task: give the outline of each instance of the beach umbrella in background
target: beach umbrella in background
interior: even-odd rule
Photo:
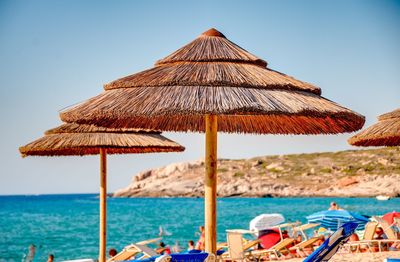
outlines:
[[[217,185],[217,132],[267,134],[332,134],[356,131],[364,125],[364,117],[321,96],[320,88],[271,69],[267,67],[267,62],[246,51],[226,38],[223,34],[214,29],[210,29],[188,44],[157,62],[153,68],[116,80],[105,85],[105,92],[86,101],[66,109],[60,113],[62,120],[68,122],[92,124],[109,127],[143,128],[167,131],[184,131],[205,132],[205,239],[206,251],[216,253],[216,207]]]
[[[398,219],[400,222],[400,212],[392,211],[394,212],[390,212],[382,216],[382,220],[383,219],[387,222],[388,222],[389,225],[392,225],[396,223],[395,219]]]
[[[350,212],[346,210],[325,210],[313,214],[306,217],[309,223],[317,223],[321,226],[332,231],[337,230],[341,226],[347,222],[353,222],[358,224],[358,229],[363,230],[365,226],[369,219],[357,213]]]
[[[177,152],[184,151],[184,147],[160,135],[160,132],[132,129],[115,129],[100,127],[96,127],[92,125],[64,124],[56,128],[45,131],[45,136],[26,145],[19,148],[20,152],[23,157],[30,156],[69,156],[74,155],[79,156],[100,154],[100,248],[99,261],[104,262],[106,258],[106,199],[107,189],[106,172],[107,174],[106,154],[150,153],[163,152]]]
[[[260,231],[264,230],[269,229],[282,223],[286,221],[282,214],[261,214],[251,220],[249,226],[249,230],[254,231]]]
[[[348,140],[349,144],[356,146],[362,146],[366,147],[371,146],[400,146],[400,108],[393,111],[379,116],[378,119],[379,121],[375,124],[363,130],[352,137]]]

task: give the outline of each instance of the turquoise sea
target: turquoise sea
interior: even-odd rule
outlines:
[[[98,197],[94,194],[80,194],[73,195],[4,196],[0,196],[0,261],[21,261],[30,244],[35,244],[37,248],[36,261],[45,261],[49,253],[55,254],[56,261],[67,259],[90,258],[97,258],[98,242]],[[178,240],[181,246],[186,246],[187,240],[198,240],[196,232],[199,225],[203,225],[203,199],[191,198],[108,198],[108,245],[107,249],[113,247],[120,250],[129,243],[151,238],[157,237],[160,224],[172,235],[163,238],[168,245],[173,245]],[[345,209],[367,215],[381,215],[391,211],[400,209],[400,198],[387,201],[378,201],[373,198],[224,198],[218,200],[218,240],[222,242],[225,238],[225,229],[248,228],[249,221],[254,217],[263,213],[282,213],[288,222],[299,220],[306,223],[305,216],[312,213],[326,209],[331,201],[335,201]]]

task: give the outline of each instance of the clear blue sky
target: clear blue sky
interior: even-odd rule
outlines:
[[[268,61],[270,67],[321,87],[324,96],[367,116],[367,126],[376,121],[377,115],[400,107],[400,1],[347,1],[186,1],[100,1],[94,0],[44,1],[0,0],[0,114],[2,122],[0,152],[1,169],[0,174],[0,194],[97,192],[99,183],[99,168],[98,157],[30,158],[23,159],[19,156],[18,147],[40,137],[44,131],[60,124],[58,110],[101,93],[103,84],[128,74],[150,68],[154,62],[187,43],[209,28],[214,26],[234,42],[256,55]],[[345,142],[350,134],[333,136],[279,136],[219,135],[219,158],[242,158],[260,155],[342,150],[352,148]],[[169,137],[185,145],[186,153],[111,156],[109,163],[109,191],[126,186],[133,175],[139,171],[173,162],[200,159],[204,154],[204,136],[199,134],[164,133]]]

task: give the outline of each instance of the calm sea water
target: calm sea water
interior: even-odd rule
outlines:
[[[53,253],[57,259],[97,258],[98,242],[98,220],[99,213],[97,196],[93,194],[83,195],[50,195],[28,196],[0,196],[0,261],[21,261],[30,244],[35,244],[37,248],[36,261],[46,261],[47,254]],[[113,247],[120,251],[127,244],[145,239],[157,237],[159,224],[163,226],[171,235],[163,238],[170,245],[174,245],[175,241],[179,241],[182,246],[186,246],[187,241],[199,239],[195,233],[199,225],[203,225],[203,199],[187,198],[155,198],[135,199],[108,199],[108,248]],[[314,212],[326,209],[331,201],[335,201],[345,209],[367,215],[381,215],[391,211],[400,209],[400,199],[393,199],[389,201],[378,201],[372,198],[230,198],[218,200],[218,240],[222,242],[225,238],[225,229],[242,228],[248,228],[249,221],[254,217],[263,213],[282,213],[288,222],[299,220],[306,223],[305,216]]]

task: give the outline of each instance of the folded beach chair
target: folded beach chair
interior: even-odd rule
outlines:
[[[298,254],[302,257],[305,257],[304,252],[306,248],[312,247],[313,244],[317,241],[318,241],[318,237],[313,237],[311,238],[306,240],[299,243],[294,246],[289,248],[289,250],[295,250],[297,254]]]
[[[268,249],[263,249],[255,250],[251,252],[251,255],[259,260],[264,256],[270,260],[276,259],[280,259],[286,255],[290,255],[290,252],[289,247],[293,244],[295,240],[292,238],[285,238],[272,247]]]
[[[157,238],[155,239],[146,240],[133,244],[131,244],[127,246],[119,253],[115,256],[107,260],[107,262],[120,261],[124,261],[141,253],[144,254],[138,259],[141,259],[155,256],[159,256],[159,254],[154,250],[147,246],[145,245],[147,244],[156,242],[160,240],[162,238]]]
[[[313,262],[328,261],[337,251],[343,243],[345,243],[354,232],[358,225],[357,223],[352,222],[348,222],[344,224],[327,239],[322,245],[302,262]]]
[[[220,259],[224,260],[237,261],[243,261],[248,260],[251,256],[251,251],[249,249],[259,244],[261,240],[255,240],[249,241],[245,243],[243,238],[242,233],[234,232],[227,232],[227,240],[228,252],[226,252],[220,256]]]

